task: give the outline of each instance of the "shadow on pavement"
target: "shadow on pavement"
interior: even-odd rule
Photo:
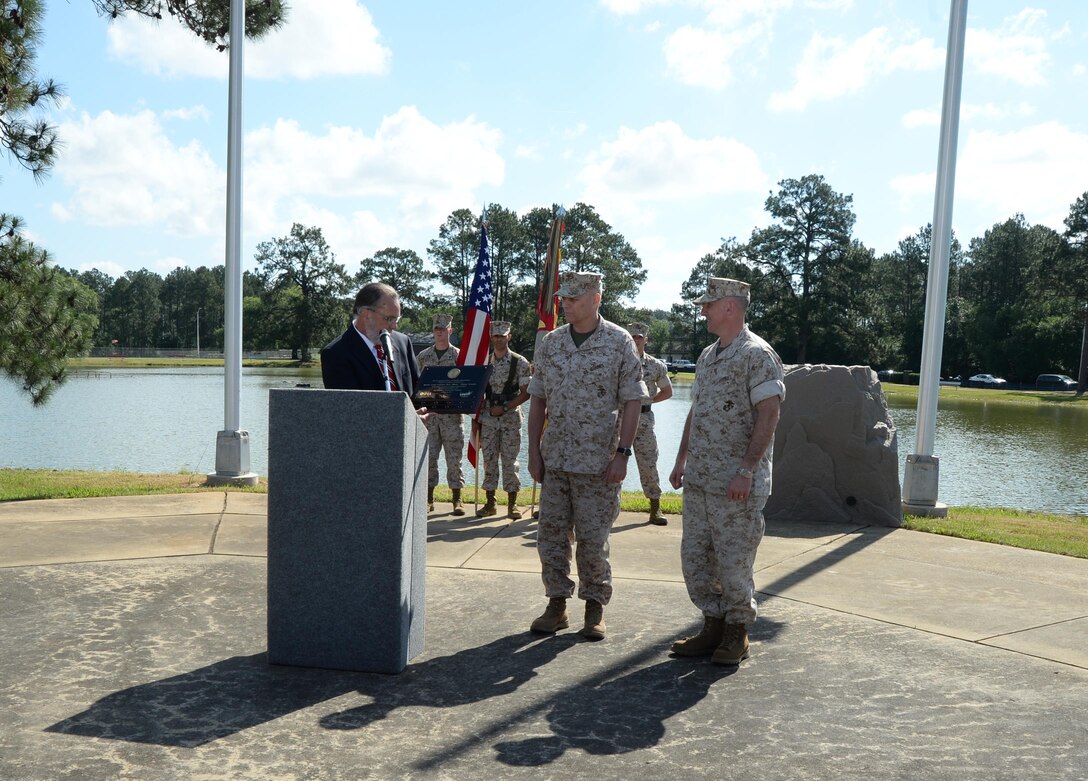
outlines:
[[[403,673],[395,678],[395,685],[382,685],[361,687],[358,692],[371,696],[373,703],[327,715],[319,721],[327,729],[347,730],[361,729],[384,718],[396,708],[411,706],[442,707],[455,707],[509,694],[536,675],[536,670],[552,661],[563,651],[582,641],[575,633],[568,633],[543,637],[526,632],[498,639],[490,643],[412,665]]]
[[[84,711],[46,728],[45,732],[189,748],[196,747],[270,721],[360,688],[365,681],[381,677],[370,674],[338,671],[270,666],[265,653],[248,656],[232,657],[187,673],[122,690],[106,696]]]
[[[503,741],[494,744],[497,762],[513,766],[540,766],[556,760],[568,749],[581,749],[591,754],[606,755],[625,753],[654,746],[665,736],[665,720],[691,708],[706,696],[714,683],[736,673],[739,667],[715,665],[705,658],[696,659],[677,657],[648,666],[643,666],[663,652],[662,645],[652,644],[620,661],[590,675],[548,697],[494,723],[469,739],[413,764],[416,769],[430,772],[481,745],[544,713],[552,734],[518,741]],[[770,642],[780,633],[784,624],[761,618],[751,637],[756,642]],[[683,634],[693,634],[702,626],[700,622],[688,626]],[[573,633],[553,638],[580,642]]]
[[[595,755],[613,755],[653,747],[664,737],[667,719],[692,707],[706,696],[714,683],[735,673],[739,668],[709,664],[705,659],[695,660],[677,658],[634,671],[595,686],[580,686],[554,699],[546,717],[552,735],[495,743],[498,761],[511,766],[540,766],[554,761],[571,749],[580,749]]]

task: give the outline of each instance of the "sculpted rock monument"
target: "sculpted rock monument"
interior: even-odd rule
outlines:
[[[787,391],[775,437],[773,460],[773,492],[763,512],[767,520],[846,521],[896,527],[902,524],[901,494],[896,431],[875,372],[866,366],[805,365],[786,366],[785,381]]]

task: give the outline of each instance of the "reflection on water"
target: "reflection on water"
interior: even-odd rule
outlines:
[[[0,382],[0,466],[8,467],[171,472],[189,470],[197,473],[214,471],[216,433],[223,426],[223,370],[219,368],[113,370],[75,373],[44,408],[33,408],[12,382]],[[1057,512],[1088,514],[1088,409],[1059,404],[1021,407],[940,398],[934,452],[940,459],[940,499],[948,504],[1010,507]],[[269,388],[293,388],[298,383],[321,384],[315,376],[282,370],[243,369],[241,387],[241,426],[250,433],[252,470],[263,476],[267,474],[267,404]],[[677,384],[673,398],[654,407],[660,447],[658,469],[665,491],[690,401],[690,385]],[[898,430],[900,478],[906,455],[914,449],[916,408],[892,403],[892,415]],[[639,491],[638,471],[632,459],[624,489]],[[519,466],[525,491],[531,487],[524,448]],[[474,471],[465,461],[464,468],[468,484],[474,483]]]
[[[1061,404],[1027,405],[992,404],[940,398],[933,452],[940,460],[939,499],[951,505],[997,506],[1065,513],[1088,514],[1088,409]],[[891,411],[899,433],[900,469],[901,480],[906,455],[914,450],[916,430],[916,408],[896,405],[893,401]]]
[[[215,471],[215,439],[224,422],[224,369],[205,367],[186,369],[116,369],[74,373],[45,406],[35,409],[11,382],[0,382],[0,465],[9,467],[140,471],[144,472]],[[267,389],[277,387],[293,387],[298,382],[316,382],[311,377],[274,370],[244,369],[241,384],[241,427],[250,433],[252,470],[265,476],[267,460]]]

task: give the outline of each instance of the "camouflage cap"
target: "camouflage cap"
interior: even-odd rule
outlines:
[[[602,289],[602,275],[597,273],[583,272],[564,272],[559,275],[560,285],[556,295],[563,297],[571,297],[578,296],[588,293],[600,293]]]
[[[742,281],[726,278],[707,277],[707,289],[705,293],[694,301],[698,304],[709,303],[727,297],[742,297],[746,302],[750,301],[750,285]]]
[[[645,323],[633,322],[627,325],[628,332],[634,337],[648,337],[648,327]]]
[[[492,321],[490,327],[490,336],[509,336],[511,329],[511,323],[506,321]]]
[[[433,318],[433,329],[443,329],[451,327],[452,317],[447,314],[436,314]]]

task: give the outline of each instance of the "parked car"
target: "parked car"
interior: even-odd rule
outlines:
[[[1040,374],[1036,380],[1036,388],[1040,390],[1048,390],[1075,391],[1077,387],[1077,382],[1067,375],[1059,374]]]
[[[964,384],[967,387],[976,387],[999,388],[1006,386],[1007,382],[1005,379],[993,376],[994,375],[984,373],[971,376]]]
[[[667,370],[672,373],[683,371],[686,372],[694,372],[696,367],[695,363],[688,360],[676,360],[666,363]]]

